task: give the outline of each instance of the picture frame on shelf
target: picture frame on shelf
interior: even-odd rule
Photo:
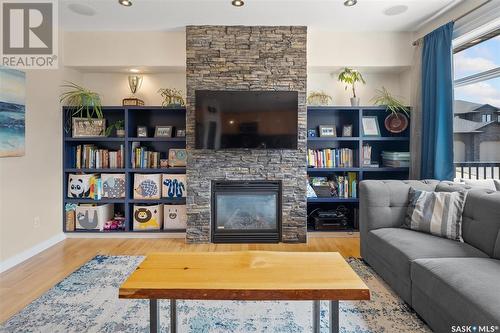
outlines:
[[[146,126],[137,126],[137,137],[148,137],[148,133],[147,128]]]
[[[345,137],[352,137],[353,135],[353,127],[350,123],[349,125],[344,125],[342,131],[342,136]]]
[[[173,129],[173,127],[171,126],[156,126],[155,129],[154,137],[168,137],[168,138],[172,137]]]
[[[179,129],[177,130],[176,131],[176,137],[184,137],[186,136],[186,132],[185,129]]]
[[[380,129],[379,127],[378,120],[377,116],[363,116],[362,119],[362,125],[363,135],[369,137],[380,137],[381,135]]]
[[[334,124],[330,125],[319,125],[319,137],[337,137],[336,125]]]

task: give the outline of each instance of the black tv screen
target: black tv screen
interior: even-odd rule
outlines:
[[[232,149],[236,148],[255,149],[297,149],[298,121],[298,91],[222,91],[196,90],[195,95],[195,115],[196,119],[195,136],[195,149]]]

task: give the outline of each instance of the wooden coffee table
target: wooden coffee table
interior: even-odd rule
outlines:
[[[370,300],[370,290],[338,252],[286,252],[248,251],[244,252],[157,253],[149,254],[146,258],[121,286],[119,290],[119,297],[133,299],[150,299],[150,332],[159,332],[159,314],[158,299],[170,299],[170,322],[171,332],[176,332],[177,328],[176,299],[203,300],[313,300],[313,332],[320,332],[320,300],[330,300],[330,332],[339,332],[339,300]]]

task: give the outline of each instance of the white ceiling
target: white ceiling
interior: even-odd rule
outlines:
[[[313,29],[335,31],[416,31],[419,26],[437,13],[450,8],[465,0],[415,0],[411,1],[387,0],[358,0],[358,4],[352,7],[343,6],[343,0],[245,0],[245,6],[238,8],[231,5],[229,0],[133,0],[133,6],[127,7],[119,5],[117,0],[59,0],[60,23],[63,29],[70,31],[158,31],[183,30],[186,25],[306,25]],[[85,5],[95,10],[93,17],[76,14],[68,8],[70,4]],[[390,8],[401,5],[408,6],[407,11],[399,15],[389,16],[383,13]]]

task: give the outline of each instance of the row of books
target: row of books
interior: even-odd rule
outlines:
[[[151,151],[146,147],[141,147],[139,142],[132,142],[132,154],[131,158],[132,168],[160,168],[160,161],[162,153],[155,151]]]
[[[96,145],[88,144],[74,146],[71,154],[73,154],[72,158],[75,168],[124,168],[124,146],[120,144],[120,149],[115,151],[111,150],[98,148]]]
[[[347,148],[333,148],[331,149],[322,149],[316,150],[308,149],[308,166],[320,168],[331,168],[354,167],[354,150]]]
[[[330,196],[340,198],[357,198],[357,187],[358,183],[357,178],[357,174],[354,172],[349,172],[342,175],[334,175],[327,177],[315,177],[311,178],[311,184],[313,188],[324,187],[328,186]],[[323,196],[324,190],[321,194],[317,193],[318,196]]]

